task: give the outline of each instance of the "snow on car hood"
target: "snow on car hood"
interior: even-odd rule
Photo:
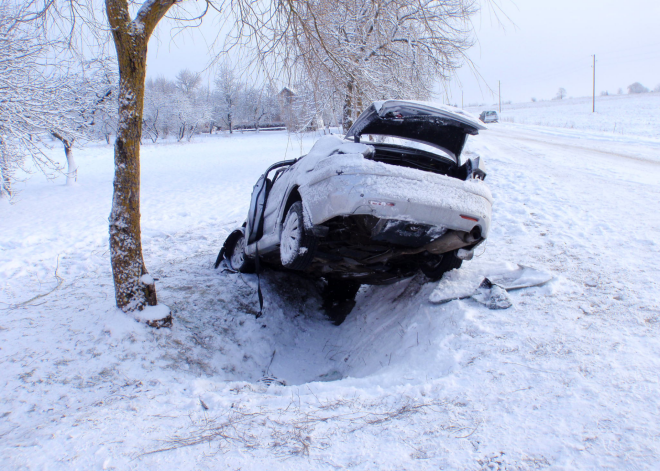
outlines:
[[[417,169],[395,166],[363,158],[375,150],[371,145],[347,142],[334,135],[321,137],[314,145],[308,154],[303,157],[296,165],[298,174],[297,179],[301,191],[308,191],[310,187],[322,181],[336,176],[359,175],[390,178],[388,185],[392,191],[400,186],[401,180],[415,180],[417,185],[421,192],[428,192],[430,201],[434,201],[437,184],[441,183],[445,188],[459,189],[487,199],[492,204],[492,195],[487,185],[483,181],[470,179],[466,181]],[[411,184],[407,183],[401,187],[409,190]]]
[[[374,134],[400,137],[426,143],[447,151],[456,158],[461,155],[468,134],[475,135],[481,130],[487,129],[477,118],[462,110],[449,106],[427,102],[396,100],[387,100],[374,103],[361,114],[346,135],[347,139],[354,138],[357,143],[363,134]]]
[[[347,142],[335,135],[322,136],[314,145],[308,154],[302,157],[300,161],[296,164],[299,172],[304,173],[315,169],[320,161],[336,154],[347,155],[353,155],[360,160],[363,156],[368,155],[374,152],[373,147],[365,144]]]

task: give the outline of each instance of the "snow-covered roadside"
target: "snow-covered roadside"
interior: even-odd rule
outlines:
[[[427,301],[435,286],[417,278],[389,286],[362,289],[355,310],[339,328],[324,320],[313,282],[269,271],[263,278],[266,315],[257,321],[254,276],[214,272],[210,266],[224,237],[244,216],[251,187],[264,166],[283,155],[287,135],[220,137],[184,145],[146,146],[143,152],[143,218],[145,259],[158,285],[160,300],[176,310],[173,330],[152,330],[129,320],[114,308],[106,235],[111,181],[110,148],[81,151],[81,185],[73,190],[29,181],[18,205],[0,209],[2,228],[0,271],[3,302],[17,303],[54,288],[53,270],[58,253],[63,286],[28,306],[2,311],[0,338],[2,377],[0,467],[4,469],[331,469],[551,469],[657,468],[660,462],[657,438],[660,433],[658,368],[660,309],[657,302],[660,217],[650,209],[658,203],[660,166],[650,157],[655,151],[640,139],[635,155],[603,153],[601,141],[549,135],[514,126],[496,126],[471,141],[471,150],[486,156],[495,201],[493,230],[485,253],[449,276],[459,279],[473,278],[520,263],[552,271],[558,279],[543,287],[512,293],[514,308],[495,312],[469,300],[434,306]],[[265,374],[287,381],[287,386],[257,382]]]
[[[588,131],[595,134],[660,138],[660,120],[657,113],[660,108],[660,93],[646,93],[642,94],[600,96],[596,97],[596,113],[592,112],[592,97],[571,98],[560,100],[507,104],[502,105],[501,121],[510,123],[567,129],[579,132]],[[466,109],[478,115],[484,109],[498,109],[497,105],[490,106],[469,107]]]

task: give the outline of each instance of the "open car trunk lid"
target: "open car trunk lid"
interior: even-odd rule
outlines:
[[[425,143],[449,152],[457,161],[462,151],[466,141],[467,135],[476,135],[480,130],[488,129],[476,119],[469,114],[456,108],[433,103],[398,100],[388,100],[375,102],[361,114],[348,132],[345,138],[359,142],[362,135],[369,134],[393,136]]]

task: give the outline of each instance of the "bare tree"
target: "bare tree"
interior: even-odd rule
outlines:
[[[60,123],[64,123],[64,127],[55,124],[50,131],[51,136],[59,140],[63,145],[67,162],[66,180],[68,186],[77,182],[78,170],[73,153],[73,147],[76,140],[87,140],[98,137],[98,127],[105,136],[109,141],[108,133],[113,126],[112,122],[117,119],[116,104],[112,98],[116,98],[116,74],[111,65],[104,60],[96,60],[83,65],[82,71],[68,78],[68,83],[72,85],[65,88],[66,92],[60,98],[60,113],[64,116]],[[96,125],[99,120],[101,125]]]
[[[566,89],[562,87],[560,87],[556,95],[555,99],[560,100],[564,99],[567,95]]]
[[[199,73],[194,73],[187,69],[183,69],[177,74],[176,79],[176,85],[182,92],[186,94],[191,95],[197,90],[201,82],[201,77]]]
[[[236,108],[239,102],[239,96],[243,85],[235,78],[234,71],[226,64],[221,67],[216,76],[215,82],[216,90],[216,97],[214,111],[214,120],[221,122],[228,127],[230,133],[233,133],[236,119]]]
[[[635,82],[627,87],[628,89],[628,93],[631,94],[636,94],[645,93],[649,92],[649,89],[638,82]]]
[[[65,145],[66,156],[69,163],[68,183],[76,168],[71,152],[71,147],[75,139],[83,137],[87,124],[88,107],[75,74],[71,69],[73,65],[79,65],[73,57],[67,56],[54,66],[48,66],[47,58],[55,53],[61,52],[62,44],[50,37],[34,18],[35,13],[7,2],[0,7],[0,104],[0,170],[2,177],[1,197],[12,196],[11,182],[16,169],[22,166],[27,156],[48,176],[53,176],[61,167],[44,152],[41,140],[44,135],[50,134],[61,140]],[[93,89],[92,85],[88,83],[82,88]]]
[[[145,85],[145,96],[143,122],[143,128],[148,137],[154,142],[160,137],[165,138],[176,128],[177,115],[173,105],[174,97],[178,91],[175,83],[168,80],[164,77],[158,77],[155,79],[148,79]]]
[[[446,79],[465,59],[465,51],[472,45],[470,17],[478,10],[476,0],[317,0],[298,2],[275,2],[263,9],[243,8],[239,11],[240,19],[234,38],[235,43],[256,44],[260,54],[267,61],[273,51],[279,52],[287,70],[297,67],[310,84],[330,84],[343,98],[343,119],[345,128],[349,127],[357,114],[368,101],[388,97],[428,98],[436,79]]]

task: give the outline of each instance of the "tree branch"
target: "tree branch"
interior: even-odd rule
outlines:
[[[166,14],[169,9],[181,0],[146,0],[138,12],[134,22],[138,27],[143,24],[145,38],[149,38],[158,23]]]

